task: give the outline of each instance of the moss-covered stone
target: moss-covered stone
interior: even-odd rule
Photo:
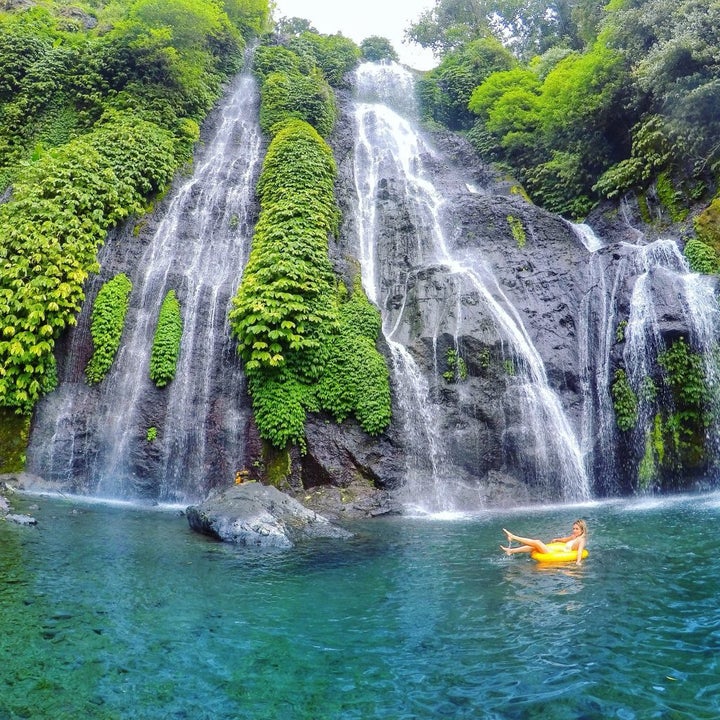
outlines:
[[[711,246],[716,252],[720,252],[720,197],[716,197],[705,210],[696,217],[694,223],[695,231],[699,240]]]
[[[8,473],[22,471],[25,467],[25,455],[28,441],[30,425],[30,417],[26,415],[20,415],[6,408],[0,408],[0,473]]]

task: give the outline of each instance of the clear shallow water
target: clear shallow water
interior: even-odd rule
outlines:
[[[692,498],[523,510],[462,518],[396,518],[352,525],[356,537],[348,541],[323,541],[290,551],[241,550],[194,535],[177,512],[118,507],[44,498],[25,498],[40,523],[35,529],[0,523],[0,718],[98,718],[399,719],[461,718],[571,720],[579,719],[720,718],[720,560],[713,534],[720,521],[720,494]],[[524,557],[505,558],[498,549],[502,527],[547,537],[565,530],[576,516],[587,517],[591,530],[590,557],[583,566],[543,567]]]

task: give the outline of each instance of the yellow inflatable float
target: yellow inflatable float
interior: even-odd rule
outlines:
[[[577,560],[577,550],[567,550],[565,544],[561,542],[552,542],[546,544],[550,552],[546,553],[542,553],[538,551],[532,551],[531,556],[535,561],[548,563],[557,562],[572,562]],[[582,555],[582,560],[588,556],[588,550],[583,548]]]

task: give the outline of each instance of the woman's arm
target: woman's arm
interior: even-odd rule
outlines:
[[[576,564],[579,565],[582,563],[582,555],[585,548],[586,542],[584,535],[578,543],[577,554]]]

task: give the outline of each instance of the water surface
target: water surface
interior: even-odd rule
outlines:
[[[319,541],[290,551],[237,549],[192,533],[179,512],[85,503],[70,499],[23,498],[40,523],[34,529],[0,522],[0,718],[109,718],[385,719],[476,718],[531,720],[718,718],[720,714],[720,562],[711,533],[720,520],[720,495],[495,512],[474,517],[394,518],[354,524],[351,541]],[[502,526],[548,538],[566,530],[577,516],[586,517],[591,529],[590,557],[582,566],[542,567],[522,555],[507,559],[498,549]]]

